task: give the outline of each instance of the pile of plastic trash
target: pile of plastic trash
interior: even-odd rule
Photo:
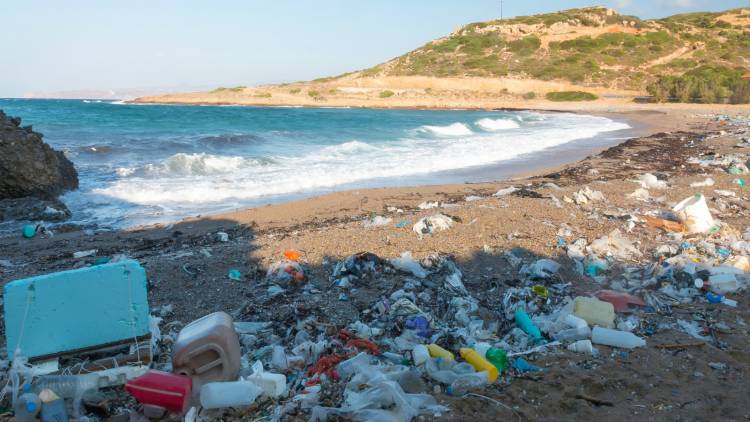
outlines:
[[[20,337],[7,370],[3,397],[12,403],[16,420],[66,421],[69,417],[96,419],[84,404],[107,397],[127,408],[137,407],[139,414],[149,418],[182,417],[188,421],[219,419],[232,409],[237,419],[266,416],[276,420],[301,413],[318,422],[337,416],[354,420],[408,421],[418,416],[432,417],[451,411],[438,398],[463,396],[527,373],[545,371],[532,363],[535,356],[560,349],[595,356],[601,346],[628,349],[645,347],[649,337],[660,330],[682,330],[698,340],[723,347],[712,333],[711,320],[659,319],[672,314],[672,306],[700,302],[735,308],[738,303],[729,296],[750,284],[750,230],[743,233],[713,217],[704,195],[698,194],[684,199],[669,210],[628,216],[626,224],[594,239],[574,238],[572,229],[564,224],[558,232],[559,258],[529,258],[512,249],[502,256],[517,277],[515,286],[491,291],[498,296],[492,307],[483,306],[483,298],[472,295],[459,264],[450,256],[436,253],[417,260],[409,251],[387,260],[369,252],[354,253],[331,266],[329,289],[346,301],[357,286],[386,278],[398,281],[392,294],[377,299],[345,326],[336,326],[302,313],[296,321],[235,321],[228,313],[216,312],[185,325],[171,323],[159,330],[159,318],[150,316],[148,354],[137,341],[128,348],[136,363],[114,363],[107,369],[90,368],[74,372],[69,365],[26,360]],[[303,286],[309,279],[300,252],[289,250],[266,273],[270,293]],[[650,252],[627,235],[637,225],[663,230],[669,240]],[[746,158],[737,155],[698,160],[701,165],[739,175],[747,173]],[[436,214],[420,219],[412,228],[420,237],[450,228],[455,221],[446,215]],[[605,200],[603,193],[585,187],[564,201],[581,206]],[[644,191],[667,188],[668,183],[649,173],[636,180]],[[586,279],[599,287],[587,295],[574,295],[572,282]],[[391,222],[376,217],[364,223],[367,228]],[[516,187],[499,191],[495,196],[514,194]],[[424,203],[419,209],[432,209],[438,204]],[[122,281],[132,289],[130,274]],[[712,186],[707,179],[701,186]]]

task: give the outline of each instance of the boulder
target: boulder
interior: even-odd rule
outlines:
[[[48,200],[52,200],[65,191],[78,189],[78,174],[72,163],[66,158],[62,152],[56,151],[42,141],[42,134],[33,131],[31,126],[21,127],[21,119],[17,117],[8,117],[0,110],[0,200],[14,198],[32,197]]]

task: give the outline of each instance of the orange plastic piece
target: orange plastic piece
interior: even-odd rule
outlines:
[[[293,249],[288,249],[284,251],[284,256],[288,259],[292,261],[298,261],[301,259],[302,255],[300,252]]]

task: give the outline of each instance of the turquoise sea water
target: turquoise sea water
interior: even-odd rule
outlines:
[[[112,101],[0,99],[0,109],[34,126],[55,149],[63,150],[79,169],[81,190],[66,194],[62,199],[74,213],[73,221],[119,227],[175,220],[183,217],[259,205],[349,188],[473,181],[504,177],[503,168],[534,163],[534,157],[546,157],[578,146],[593,148],[622,136],[629,125],[606,118],[562,113],[483,111],[384,110],[327,108],[273,108],[259,107],[130,105]]]

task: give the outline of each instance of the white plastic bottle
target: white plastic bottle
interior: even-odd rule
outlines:
[[[593,352],[593,346],[591,340],[585,339],[587,340],[579,340],[567,346],[568,350],[579,353],[583,353],[592,354]]]
[[[562,330],[554,334],[553,337],[555,340],[567,342],[568,341],[573,341],[587,339],[591,337],[591,331],[587,325],[576,327]]]
[[[223,408],[245,406],[252,404],[262,392],[264,391],[253,382],[241,381],[233,382],[217,382],[205,384],[201,387],[200,394],[200,403],[204,408],[209,409]]]
[[[646,341],[643,339],[629,332],[604,328],[596,326],[592,331],[592,341],[593,343],[623,348],[629,348],[642,347],[646,345]]]

